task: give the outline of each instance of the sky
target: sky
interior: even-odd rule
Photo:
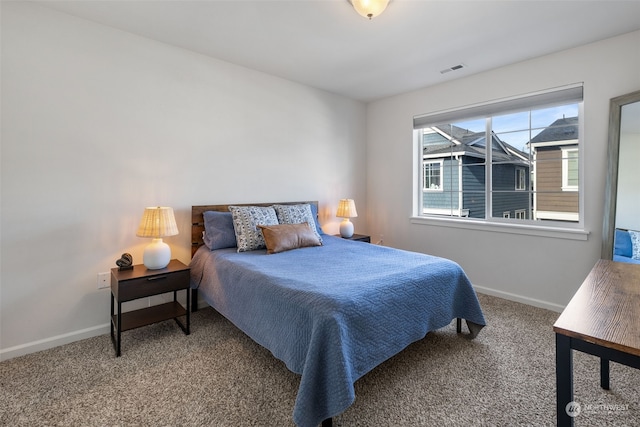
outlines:
[[[565,105],[550,107],[527,111],[495,116],[492,117],[492,129],[499,137],[503,141],[522,151],[528,152],[526,145],[528,141],[554,122],[556,120],[565,117],[578,117],[578,104]],[[468,129],[473,132],[484,132],[486,125],[485,119],[479,119],[475,120],[452,123],[462,129]]]

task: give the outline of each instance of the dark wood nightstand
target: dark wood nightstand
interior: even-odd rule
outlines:
[[[190,313],[188,309],[190,302],[190,268],[174,258],[165,269],[149,270],[143,265],[135,265],[133,269],[121,271],[117,268],[111,269],[111,337],[118,358],[121,354],[121,332],[166,320],[174,319],[186,335],[190,335]],[[161,294],[173,292],[174,296],[173,301],[137,310],[122,313],[122,303],[133,300]],[[186,308],[177,301],[177,294],[178,290],[185,290],[187,295]],[[186,326],[178,317],[186,315]],[[113,311],[117,302],[117,313]]]
[[[370,243],[370,237],[369,235],[353,234],[353,236],[345,239],[350,240],[363,242]],[[340,237],[339,233],[337,236],[338,237]]]

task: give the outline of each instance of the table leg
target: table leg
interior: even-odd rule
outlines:
[[[187,297],[186,306],[186,326],[187,330],[186,334],[189,335],[190,333],[190,313],[191,315],[190,306],[190,298],[191,294],[190,289],[186,289],[186,299]]]
[[[198,293],[197,289],[191,289],[190,294],[191,292],[191,305],[192,303],[191,310],[192,312],[196,312],[198,309]]]
[[[120,357],[121,355],[121,339],[122,325],[121,327],[122,319],[122,303],[118,300],[117,307],[117,327],[116,350],[116,357]]]
[[[114,312],[114,296],[112,292],[111,294],[111,302],[110,306],[111,306],[109,318],[110,322],[110,333],[112,341],[115,345],[114,323],[112,319]]]
[[[604,390],[609,390],[610,386],[609,375],[610,371],[609,366],[609,360],[603,357],[600,358],[601,378],[601,388],[606,389]]]
[[[573,426],[573,419],[566,410],[569,403],[573,401],[573,370],[571,342],[571,337],[556,333],[556,376],[557,398],[557,426]]]

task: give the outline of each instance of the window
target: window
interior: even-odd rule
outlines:
[[[441,177],[442,161],[425,161],[423,164],[423,187],[424,191],[442,190],[441,185]]]
[[[580,192],[580,167],[581,139],[579,134],[582,104],[582,84],[570,87],[454,110],[414,117],[414,129],[419,142],[420,182],[416,213],[420,216],[436,218],[463,217],[468,221],[477,221],[503,223],[526,223],[561,227],[582,224]]]
[[[562,158],[563,162],[562,167],[562,187],[563,191],[577,191],[579,179],[578,176],[578,149],[574,148],[568,149],[566,148],[562,150]]]
[[[526,188],[526,180],[525,169],[516,167],[516,171],[515,169],[516,175],[515,179],[516,181],[515,190],[525,190]]]

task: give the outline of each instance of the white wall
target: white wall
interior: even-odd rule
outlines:
[[[338,220],[334,216],[338,198],[352,197],[365,212],[365,105],[350,100],[30,4],[2,2],[2,115],[1,152],[0,355],[2,359],[108,331],[109,289],[96,290],[96,274],[110,269],[123,252],[130,252],[139,264],[146,240],[134,236],[145,206],[166,205],[175,209],[180,235],[165,239],[173,248],[173,256],[188,264],[190,257],[190,206],[201,204],[310,200],[320,201],[321,219],[327,233],[337,232]],[[364,231],[364,217],[354,219],[358,231]]]
[[[458,261],[467,272],[472,282],[486,292],[558,310],[564,306],[582,282],[600,255],[606,166],[609,98],[640,89],[640,31],[471,76],[417,91],[370,103],[367,112],[367,178],[368,228],[374,239],[381,234],[389,245],[444,256]],[[584,150],[581,158],[585,168],[585,224],[590,233],[587,241],[580,241],[411,224],[413,169],[412,119],[414,115],[464,106],[560,86],[584,81]],[[473,64],[468,64],[468,70],[473,70]]]

